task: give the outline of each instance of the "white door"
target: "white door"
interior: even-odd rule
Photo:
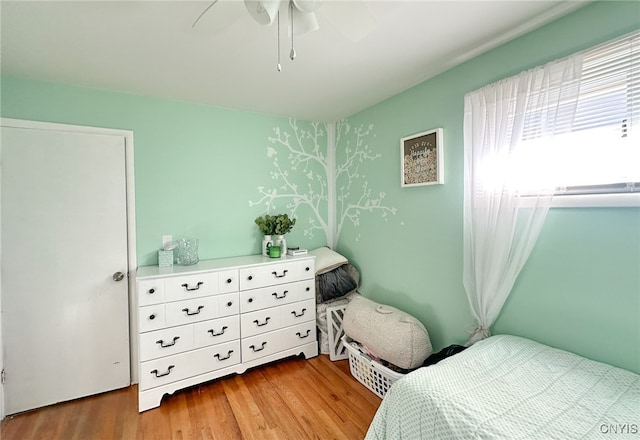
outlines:
[[[4,339],[5,397],[5,413],[10,414],[130,385],[126,187],[125,158],[125,140],[124,136],[32,129],[2,127],[0,156],[2,165],[1,181],[2,333]]]

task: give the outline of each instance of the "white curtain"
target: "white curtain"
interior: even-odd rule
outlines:
[[[470,305],[477,324],[466,345],[490,336],[490,330],[533,248],[546,217],[555,189],[553,174],[553,135],[570,132],[575,112],[582,66],[580,54],[521,73],[465,95],[464,134],[464,192],[463,281]]]

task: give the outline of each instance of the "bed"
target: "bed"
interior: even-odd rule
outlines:
[[[640,434],[640,376],[629,371],[591,360],[520,337],[499,334],[478,342],[467,349],[434,365],[413,371],[394,383],[385,396],[367,432],[366,439],[466,439],[546,439],[638,438]]]

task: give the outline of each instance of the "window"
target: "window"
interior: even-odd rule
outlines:
[[[553,181],[557,196],[600,195],[600,199],[609,200],[603,205],[618,206],[614,199],[631,201],[631,205],[637,206],[640,200],[640,30],[632,34],[583,52],[582,70],[577,105],[569,111],[576,113],[571,126],[565,133],[555,135],[552,140],[540,138],[537,132],[539,127],[544,125],[541,114],[532,113],[525,116],[522,140],[509,160],[514,166],[513,184],[523,195],[547,182]],[[556,197],[562,206],[571,206],[576,200],[565,204],[570,197]],[[564,110],[561,102],[558,106],[559,113]]]

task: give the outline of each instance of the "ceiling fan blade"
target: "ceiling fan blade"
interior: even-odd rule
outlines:
[[[291,26],[293,23],[293,31],[294,35],[301,35],[318,30],[319,26],[317,18],[315,13],[311,12],[309,13],[303,12],[295,8],[291,8],[290,12],[292,15],[292,19],[289,20],[288,35],[291,36],[292,31]]]
[[[247,10],[254,19],[260,24],[268,26],[272,25],[276,18],[279,12],[281,0],[243,0]]]
[[[192,27],[193,29],[200,20],[218,1],[219,0],[215,0],[210,4],[209,4],[197,18],[192,25]]]
[[[217,34],[226,30],[242,19],[251,19],[241,2],[234,0],[214,0],[203,10],[193,24],[192,27],[196,32],[206,34]]]
[[[309,13],[314,12],[323,4],[324,0],[292,0],[295,7],[300,11],[305,13]]]
[[[376,29],[377,25],[374,16],[372,15],[364,1],[356,0],[348,1],[326,1],[317,13],[320,14],[336,27],[337,30],[350,40],[356,42],[363,39]]]

